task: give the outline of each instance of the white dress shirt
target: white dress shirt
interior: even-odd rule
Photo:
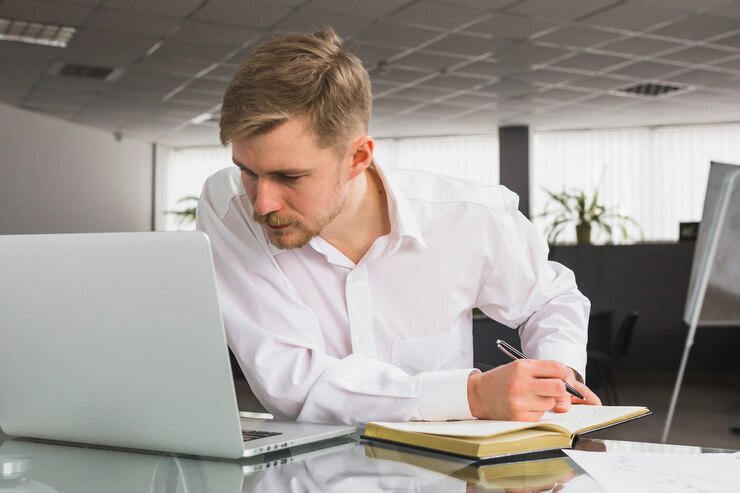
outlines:
[[[387,192],[391,233],[377,239],[357,265],[319,236],[300,249],[280,250],[269,243],[261,226],[252,219],[253,211],[241,181],[238,167],[218,171],[206,181],[197,211],[197,228],[207,233],[212,243],[219,296],[229,342],[253,391],[269,412],[281,418],[320,422],[345,422],[472,419],[467,400],[467,379],[473,368],[472,308],[477,307],[496,321],[519,330],[523,351],[529,358],[558,360],[584,375],[588,300],[578,291],[571,270],[547,260],[548,244],[518,209],[518,197],[503,186],[488,186],[418,171],[377,169]]]

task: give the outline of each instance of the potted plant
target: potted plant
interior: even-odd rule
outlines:
[[[188,204],[184,209],[168,211],[165,213],[178,216],[178,227],[182,228],[183,226],[187,226],[195,222],[196,218],[196,209],[199,198],[198,196],[187,196],[178,200],[177,204],[183,203]]]
[[[631,238],[628,227],[631,225],[637,228],[642,238],[642,232],[640,226],[630,216],[617,212],[614,207],[608,208],[599,202],[599,195],[598,188],[590,199],[583,190],[571,189],[556,193],[543,189],[550,198],[545,207],[545,211],[538,216],[549,221],[545,231],[549,243],[553,244],[568,226],[575,225],[577,244],[590,244],[594,230],[603,232],[606,236],[608,244],[612,243],[615,229],[621,231],[623,239],[627,240]]]

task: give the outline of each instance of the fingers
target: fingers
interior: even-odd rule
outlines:
[[[574,396],[571,396],[571,402],[575,404],[602,405],[600,398],[584,384],[576,382],[572,384],[574,388],[580,392],[584,397],[583,401]]]

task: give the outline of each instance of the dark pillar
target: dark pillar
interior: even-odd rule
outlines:
[[[530,217],[529,204],[529,126],[507,126],[499,128],[500,183],[519,195],[520,200],[519,209],[525,216]]]

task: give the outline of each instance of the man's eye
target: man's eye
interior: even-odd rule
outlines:
[[[240,167],[241,173],[251,178],[257,176],[251,171]]]
[[[303,176],[301,175],[280,175],[279,178],[282,181],[290,183],[295,182]]]

